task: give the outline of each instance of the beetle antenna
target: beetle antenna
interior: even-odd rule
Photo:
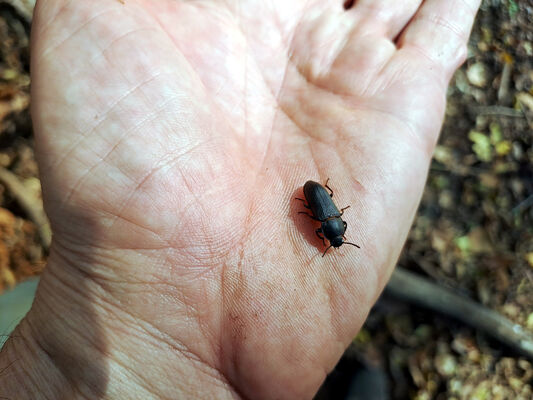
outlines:
[[[333,245],[331,245],[327,247],[322,256],[323,258],[327,252],[332,246]]]
[[[349,242],[345,242],[347,241],[343,242],[343,244],[347,244],[352,245],[358,248],[360,248],[360,246],[356,244]]]

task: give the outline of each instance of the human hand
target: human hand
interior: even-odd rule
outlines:
[[[58,386],[86,396],[176,398],[177,394],[200,397],[311,398],[359,329],[391,273],[414,217],[444,114],[446,87],[452,74],[465,58],[467,38],[480,0],[359,1],[346,12],[340,1],[204,2],[161,0],[89,1],[39,0],[33,26],[32,73],[32,108],[45,205],[54,234],[49,264],[43,275],[33,309],[17,331],[37,344],[35,352],[50,356],[42,363],[57,372]],[[322,245],[313,235],[315,225],[297,214],[299,205],[293,199],[307,179],[323,182],[329,176],[338,206],[352,205],[342,217],[348,222],[347,238],[362,248],[345,247],[321,257]],[[17,341],[10,341],[14,355]]]

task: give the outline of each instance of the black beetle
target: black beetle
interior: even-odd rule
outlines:
[[[299,214],[304,214],[317,221],[321,222],[321,227],[315,231],[316,235],[320,238],[325,246],[324,236],[330,242],[330,246],[327,247],[322,256],[323,257],[332,246],[337,248],[344,244],[349,244],[361,248],[357,245],[346,241],[344,235],[348,224],[340,218],[342,217],[344,210],[350,207],[350,205],[339,210],[332,200],[333,194],[332,189],[328,186],[329,178],[324,186],[311,180],[306,182],[303,188],[305,198],[308,204],[306,204],[304,199],[296,198],[304,203],[304,207],[310,209],[312,216],[306,212],[300,211]],[[326,190],[326,187],[330,192],[329,194]]]

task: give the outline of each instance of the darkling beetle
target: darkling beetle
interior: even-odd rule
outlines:
[[[358,245],[345,241],[345,232],[348,224],[340,218],[342,217],[344,210],[350,207],[350,205],[339,210],[332,200],[333,194],[332,190],[328,185],[329,177],[324,186],[316,182],[310,180],[306,182],[303,188],[305,199],[295,198],[303,202],[305,207],[311,211],[312,215],[302,211],[297,213],[304,214],[317,221],[321,222],[321,227],[315,231],[316,235],[320,238],[325,246],[324,236],[330,242],[330,246],[327,247],[322,256],[323,258],[331,247],[337,248],[344,244],[348,244],[360,248]],[[326,187],[330,192],[329,194],[326,190]],[[307,204],[304,204],[307,199]]]

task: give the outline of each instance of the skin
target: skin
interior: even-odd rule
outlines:
[[[341,1],[303,0],[282,1],[74,0],[37,0],[32,33],[32,112],[45,206],[54,233],[51,253],[32,308],[0,353],[0,395],[11,399],[72,398],[140,399],[213,398],[296,399],[311,398],[358,331],[390,276],[417,208],[444,113],[446,88],[453,73],[465,58],[467,41],[479,0],[360,0],[346,12]],[[321,257],[324,247],[314,233],[316,223],[299,214],[303,183],[309,179],[324,183],[328,176],[339,207],[351,205],[342,218],[348,222],[347,238],[362,247],[344,246]]]

